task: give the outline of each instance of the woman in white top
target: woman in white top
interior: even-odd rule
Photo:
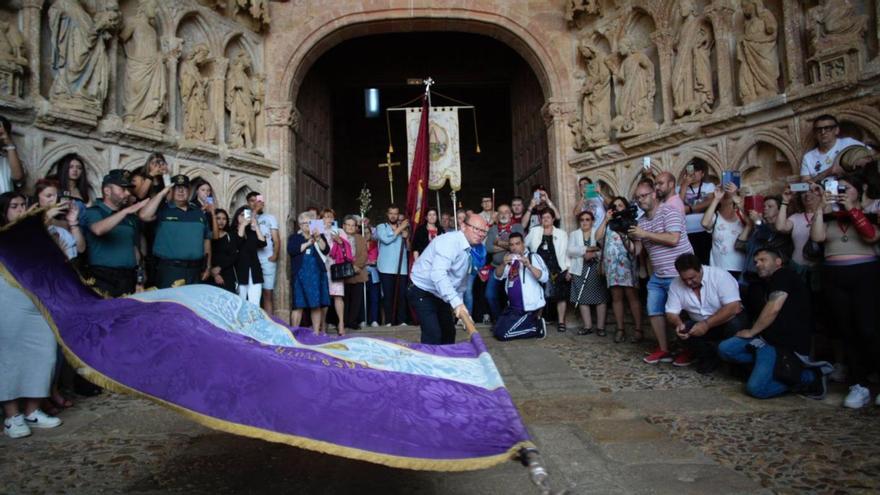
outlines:
[[[600,265],[601,251],[596,236],[595,217],[591,211],[583,211],[578,216],[579,229],[573,231],[569,234],[567,252],[569,259],[569,273],[567,278],[572,281],[569,302],[578,307],[583,321],[583,327],[578,331],[578,335],[587,335],[593,332],[592,318],[590,306],[596,306],[597,318],[597,336],[605,337],[607,289],[600,273]]]
[[[78,224],[79,208],[77,202],[68,200],[58,202],[58,196],[60,187],[57,181],[50,179],[41,179],[36,182],[35,187],[36,206],[49,209],[46,216],[47,227],[53,238],[65,254],[69,261],[86,251],[86,242]]]
[[[744,230],[744,218],[739,208],[741,199],[734,184],[728,183],[723,188],[713,191],[712,201],[704,213],[701,224],[705,231],[712,235],[712,245],[710,253],[710,265],[727,271],[737,279],[740,275],[746,264],[744,253],[735,249],[736,240]]]
[[[540,211],[541,224],[529,230],[526,240],[526,245],[529,251],[540,256],[548,269],[550,280],[546,283],[548,304],[555,302],[557,310],[557,331],[566,332],[565,317],[568,295],[568,284],[566,280],[566,275],[569,268],[569,260],[566,252],[568,244],[568,234],[563,230],[553,226],[556,217],[554,209],[546,208]]]
[[[776,222],[776,228],[778,232],[791,234],[794,247],[792,255],[793,266],[800,274],[805,275],[810,272],[817,265],[814,261],[805,259],[803,253],[804,248],[810,237],[810,229],[814,218],[820,204],[820,198],[819,191],[812,189],[795,195],[788,185],[782,195],[782,200]],[[815,283],[820,282],[817,272]],[[810,281],[810,277],[806,275],[806,281]],[[791,204],[794,199],[796,204]],[[796,214],[791,211],[798,211]]]

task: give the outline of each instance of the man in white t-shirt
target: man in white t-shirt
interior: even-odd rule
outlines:
[[[711,234],[707,233],[701,224],[704,211],[708,208],[712,201],[715,186],[712,182],[708,182],[708,163],[699,158],[694,158],[687,166],[681,180],[681,187],[677,189],[679,195],[685,205],[685,221],[687,234],[695,253],[706,266],[710,263],[710,254],[712,242]]]
[[[804,155],[801,166],[801,179],[804,181],[821,182],[830,176],[836,176],[843,175],[843,171],[840,166],[835,164],[835,160],[840,152],[846,148],[853,145],[866,146],[859,141],[848,137],[838,137],[840,132],[838,120],[833,115],[821,115],[813,121],[813,132],[817,143],[817,147],[809,151]]]
[[[11,123],[4,117],[0,115],[0,194],[11,191],[15,189],[16,184],[21,184],[24,180],[24,169],[17,153],[16,147],[12,140],[12,132]]]
[[[259,192],[251,191],[246,197],[248,206],[257,217],[258,225],[266,240],[266,246],[257,252],[260,261],[263,278],[261,306],[269,315],[273,315],[274,308],[273,301],[273,293],[275,285],[277,261],[280,245],[278,221],[274,216],[265,212],[265,205],[263,196]]]

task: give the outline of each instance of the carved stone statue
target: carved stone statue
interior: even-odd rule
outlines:
[[[244,147],[251,150],[254,146],[256,127],[256,114],[260,112],[262,104],[259,83],[248,74],[251,69],[251,60],[247,53],[240,51],[232,61],[229,68],[227,79],[226,106],[230,114],[229,147],[234,148]]]
[[[576,139],[575,149],[583,151],[608,144],[611,119],[610,103],[611,97],[611,73],[605,63],[605,57],[601,54],[596,52],[586,38],[581,40],[579,47],[580,53],[586,63],[586,76],[580,92],[581,100],[581,116],[579,120],[579,132],[575,133]]]
[[[51,32],[52,66],[54,73],[54,80],[50,90],[50,101],[56,106],[99,116],[102,112],[103,103],[106,98],[110,71],[107,47],[109,41],[119,25],[120,15],[118,9],[110,8],[97,12],[93,18],[84,8],[81,0],[55,0],[48,11],[49,27]]]
[[[714,100],[714,91],[712,85],[712,70],[710,56],[712,44],[711,32],[701,17],[697,15],[696,7],[693,0],[681,0],[680,7],[683,22],[676,38],[676,55],[672,73],[673,109],[676,117],[694,116],[711,113]]]
[[[653,117],[655,92],[656,94],[654,63],[641,51],[636,49],[632,41],[625,39],[619,43],[619,53],[623,60],[618,67],[610,56],[606,59],[606,63],[614,75],[616,94],[616,107],[617,115],[612,123],[619,134],[628,135],[633,135],[655,129],[657,125]]]
[[[811,36],[811,44],[814,55],[841,45],[850,45],[854,43],[861,43],[868,21],[867,15],[859,15],[849,0],[822,0],[819,5],[809,10],[807,27]]]
[[[214,142],[215,138],[214,120],[208,102],[207,94],[208,82],[203,78],[199,68],[209,61],[209,50],[206,44],[199,44],[184,59],[180,66],[179,81],[179,88],[181,99],[183,103],[183,133],[185,139],[206,142]]]
[[[568,0],[566,10],[565,18],[569,23],[573,23],[578,14],[583,13],[589,15],[600,15],[601,13],[599,0]]]
[[[0,97],[22,97],[22,77],[28,65],[28,60],[26,56],[25,39],[14,24],[0,20]]]
[[[268,25],[270,21],[268,7],[268,0],[236,0],[235,5],[235,13],[241,10],[245,10],[250,14],[252,18],[264,25]]]
[[[743,0],[744,24],[744,35],[737,45],[737,59],[740,63],[738,76],[739,88],[739,95],[743,103],[748,103],[766,97],[778,94],[779,60],[777,49],[777,22],[775,16],[763,4],[762,0]]]
[[[166,114],[166,102],[167,88],[164,58],[159,45],[158,34],[154,26],[157,19],[157,0],[140,0],[137,11],[134,17],[125,21],[120,37],[124,44],[126,59],[123,99],[125,124],[150,128],[160,131],[164,129],[163,120]]]

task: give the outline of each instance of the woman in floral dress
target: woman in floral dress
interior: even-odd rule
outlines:
[[[616,331],[614,337],[614,343],[620,343],[625,339],[624,320],[624,299],[628,300],[631,313],[635,322],[635,329],[630,341],[635,344],[643,339],[642,326],[642,312],[638,294],[638,270],[636,257],[628,251],[625,244],[629,242],[627,238],[609,228],[608,224],[617,212],[627,209],[628,203],[626,199],[618,196],[612,200],[612,212],[606,215],[597,230],[596,240],[603,245],[602,266],[606,280],[612,296],[612,307],[615,318]]]

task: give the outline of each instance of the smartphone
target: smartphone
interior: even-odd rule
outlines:
[[[728,183],[732,183],[740,190],[741,184],[741,171],[728,170],[723,172],[722,177],[722,187]]]
[[[332,223],[332,225],[334,229],[338,229],[338,221],[334,220]],[[258,197],[259,199],[259,196]]]
[[[764,197],[761,195],[752,195],[750,196],[746,196],[744,200],[744,204],[746,211],[755,211],[760,214],[763,213],[764,207]]]
[[[511,257],[511,261],[518,261],[522,258],[520,256],[516,254],[512,254]]]
[[[166,173],[167,174],[163,174],[162,179],[163,177],[163,184],[167,186],[167,185],[171,184],[171,175]]]
[[[309,223],[310,234],[325,234],[325,225],[323,220],[310,220]]]
[[[243,211],[244,217],[246,221],[250,221],[252,213],[250,209],[244,209]]]
[[[651,160],[650,156],[644,156],[642,162],[642,166],[644,170],[650,170],[651,168]]]
[[[599,196],[596,185],[594,184],[587,184],[585,190],[585,195],[586,199],[591,199],[598,198]]]
[[[689,163],[686,167],[686,174],[688,175],[692,175],[695,173],[695,169],[693,164]]]
[[[809,191],[809,184],[807,183],[792,183],[790,186],[790,190],[793,192],[805,192]]]
[[[206,196],[206,203],[210,205],[213,205],[214,203],[214,199],[212,196],[208,196],[207,198]]]
[[[827,179],[824,183],[825,190],[833,194],[838,194],[838,188],[839,184],[836,179]]]
[[[541,192],[540,190],[536,190],[533,195],[533,200],[537,203],[541,201]]]

